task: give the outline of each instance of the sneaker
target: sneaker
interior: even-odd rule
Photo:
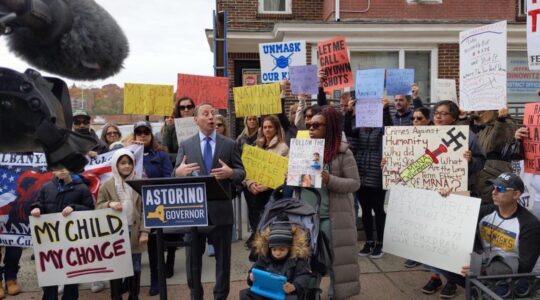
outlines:
[[[103,291],[105,288],[105,282],[101,281],[91,282],[91,286],[90,288],[93,293],[97,293]]]
[[[21,292],[21,288],[18,284],[16,280],[11,279],[6,281],[7,291],[8,295],[16,295],[20,293]]]
[[[371,254],[374,247],[374,241],[366,241],[363,247],[358,253],[359,256],[364,256],[362,257],[368,256]]]
[[[455,297],[456,296],[457,286],[455,283],[447,282],[445,286],[443,288],[440,293],[440,297],[444,299],[451,299]]]
[[[421,290],[424,294],[428,294],[429,295],[434,293],[442,286],[442,282],[440,278],[433,276],[432,276],[430,280],[428,282]]]
[[[404,267],[409,268],[413,268],[418,266],[422,264],[418,262],[413,260],[408,259],[403,263]]]
[[[374,247],[370,255],[368,256],[371,258],[378,259],[376,258],[381,258],[384,254],[382,250],[383,246],[383,244],[378,242],[376,242]]]

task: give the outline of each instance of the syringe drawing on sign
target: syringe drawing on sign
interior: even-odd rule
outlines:
[[[399,175],[402,181],[406,183],[433,164],[438,164],[439,162],[437,158],[440,154],[448,152],[446,145],[440,144],[438,148],[432,151],[426,148],[424,156],[423,155],[410,165],[402,171],[401,171]]]

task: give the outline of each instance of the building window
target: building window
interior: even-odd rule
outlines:
[[[518,0],[518,17],[525,17],[527,12],[526,5],[526,0]]]
[[[292,13],[292,0],[259,0],[259,13],[284,14],[288,14]]]
[[[509,103],[514,102],[535,102],[539,101],[540,91],[540,72],[538,71],[528,70],[527,51],[508,51],[507,60],[507,100]]]
[[[431,56],[432,52],[429,50],[397,50],[393,51],[358,51],[350,53],[351,68],[354,70],[353,75],[355,83],[356,81],[356,70],[379,68],[384,68],[388,69],[393,68],[408,68],[415,69],[415,81],[418,85],[420,89],[420,96],[425,103],[430,101],[431,87],[431,64]]]

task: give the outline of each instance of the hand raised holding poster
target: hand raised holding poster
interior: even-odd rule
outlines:
[[[178,78],[176,99],[183,97],[188,97],[194,100],[195,104],[198,105],[202,103],[211,103],[215,108],[226,109],[229,95],[229,79],[226,77],[221,77],[205,76],[185,74],[178,74]]]
[[[326,76],[326,80],[323,83],[325,92],[329,92],[338,89],[354,86],[352,71],[350,64],[346,42],[344,37],[339,37],[318,43],[318,54],[319,66]]]
[[[384,96],[385,76],[385,69],[369,69],[365,70],[359,70],[357,71],[355,92],[356,90],[356,99],[360,100],[367,99],[379,99]]]
[[[414,69],[387,69],[386,74],[386,83],[387,95],[411,95],[411,88],[414,82],[414,76],[415,72]]]
[[[293,94],[297,95],[302,94],[318,94],[318,84],[317,65],[307,65],[305,66],[289,66],[289,80],[291,84],[291,89]]]

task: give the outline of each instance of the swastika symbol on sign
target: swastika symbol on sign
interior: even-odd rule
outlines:
[[[463,146],[460,142],[460,138],[461,139],[465,140],[466,138],[462,131],[458,133],[460,134],[454,135],[453,132],[455,130],[455,126],[445,133],[450,137],[450,140],[448,141],[444,139],[442,139],[442,142],[448,147],[453,144],[456,144],[453,150],[453,151],[457,151],[458,150]]]

